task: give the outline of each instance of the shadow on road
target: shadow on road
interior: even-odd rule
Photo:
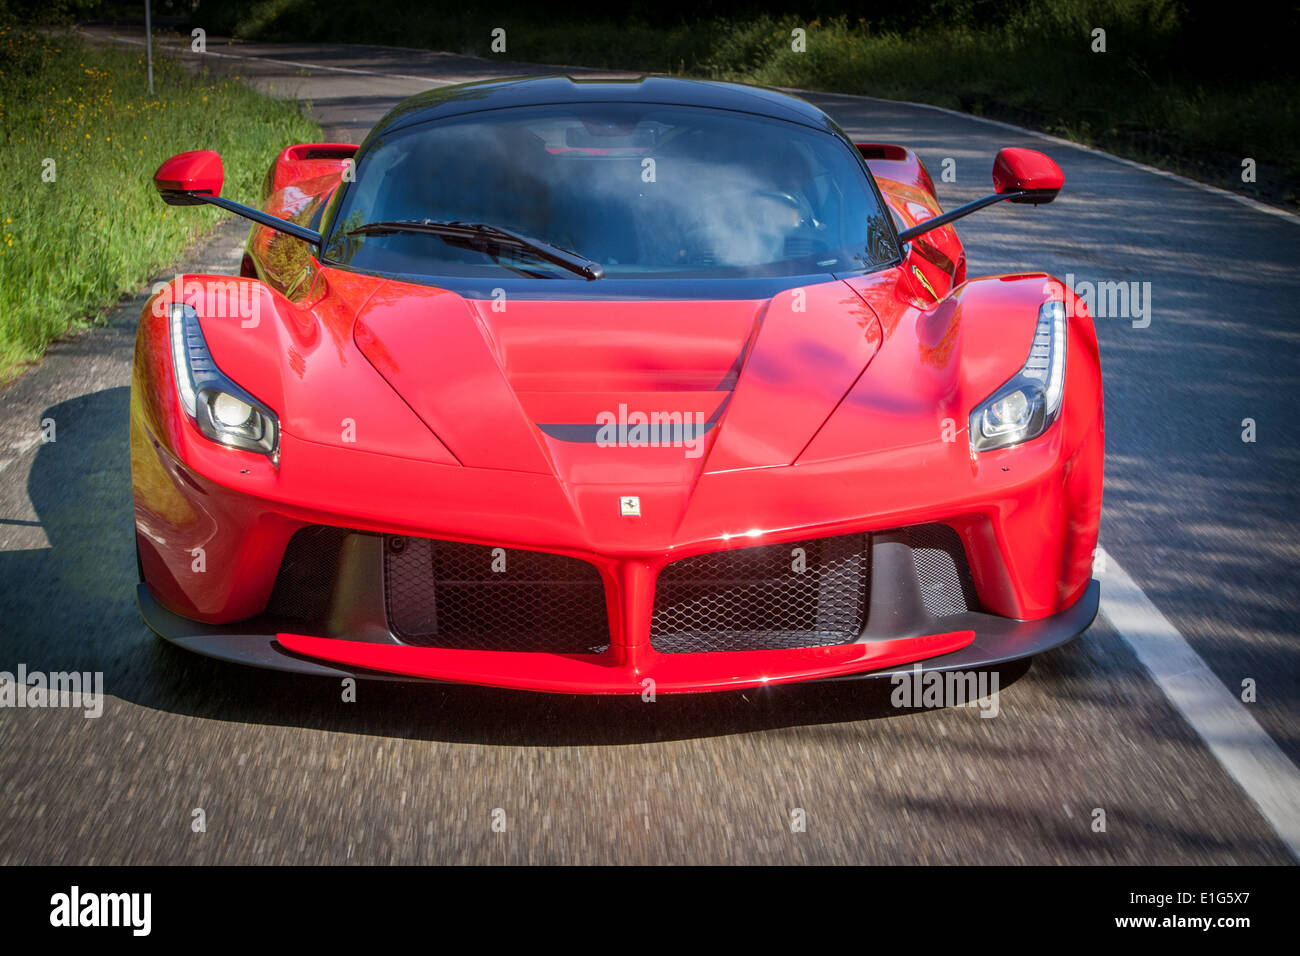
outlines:
[[[891,684],[885,680],[786,686],[722,694],[662,696],[651,705],[637,698],[562,696],[453,685],[369,681],[360,683],[357,703],[343,703],[341,685],[333,680],[265,672],[212,661],[178,649],[157,639],[139,618],[134,599],[136,578],[126,425],[130,390],[119,386],[55,405],[43,413],[58,423],[57,441],[40,447],[30,474],[29,495],[52,547],[45,549],[0,553],[0,576],[8,583],[0,605],[6,624],[0,643],[0,666],[45,671],[103,671],[107,720],[112,718],[113,698],[164,711],[217,720],[291,726],[357,734],[523,746],[622,744],[743,733],[780,727],[860,721],[910,713],[890,705]],[[999,683],[1004,689],[1027,671],[1027,662],[1002,669]]]

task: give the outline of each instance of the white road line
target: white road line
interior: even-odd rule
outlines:
[[[1197,653],[1112,557],[1106,554],[1102,581],[1101,612],[1136,653],[1157,684],[1207,745],[1213,754],[1258,808],[1295,857],[1300,860],[1300,771],[1261,727],[1240,700],[1220,681]]]
[[[835,97],[859,101],[866,100],[891,105],[899,105],[939,112],[958,118],[979,122],[1041,139],[1063,147],[1080,150],[1131,168],[1157,175],[1222,198],[1229,199],[1250,208],[1300,225],[1300,214],[1264,203],[1251,197],[1205,183],[1168,171],[1109,153],[1095,147],[1035,130],[930,104],[899,100],[891,100],[861,95],[835,93],[797,88],[780,88],[788,92],[826,97]]]
[[[416,81],[436,87],[451,85],[458,81],[435,79],[430,77],[323,65],[297,61],[284,60],[265,56],[224,53],[207,50],[201,55],[209,57],[255,61],[316,71]],[[109,36],[81,31],[90,39],[105,40],[143,47],[145,41],[115,36]],[[174,53],[179,47],[167,47],[160,43],[160,47]]]

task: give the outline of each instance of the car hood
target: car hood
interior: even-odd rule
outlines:
[[[441,289],[386,280],[358,311],[353,332],[358,349],[463,466],[552,475],[569,486],[676,485],[686,494],[701,473],[792,464],[861,374],[879,347],[882,332],[875,313],[847,284],[835,280],[784,291],[769,299],[708,300],[530,299],[472,299]]]

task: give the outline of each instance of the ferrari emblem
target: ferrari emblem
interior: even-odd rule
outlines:
[[[620,504],[620,511],[622,516],[640,516],[640,501],[639,496],[624,496],[619,498]]]

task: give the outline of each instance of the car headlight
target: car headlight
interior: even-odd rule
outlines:
[[[207,347],[195,309],[187,304],[172,304],[169,317],[173,364],[177,390],[181,405],[206,437],[225,446],[266,454],[278,463],[278,419],[272,411],[222,373],[215,363]]]
[[[973,451],[986,451],[1018,444],[1039,436],[1054,422],[1060,410],[1063,398],[1066,342],[1066,312],[1062,301],[1048,301],[1041,306],[1029,358],[1020,372],[972,410],[969,422],[970,445]]]

